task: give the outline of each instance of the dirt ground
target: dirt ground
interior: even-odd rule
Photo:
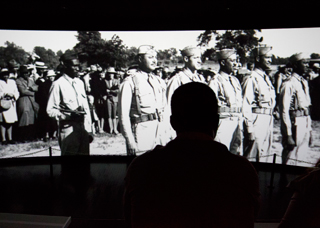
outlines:
[[[4,146],[0,145],[0,158],[25,157],[32,157],[30,156],[42,157],[49,156],[49,147],[51,147],[52,156],[61,156],[60,151],[57,139],[52,141],[46,142],[41,141],[29,143],[24,143],[13,145]],[[115,155],[126,156],[125,138],[121,134],[117,135],[113,135],[106,133],[96,134],[93,141],[90,145],[90,154],[95,155]],[[309,167],[314,166],[315,162],[320,158],[320,121],[313,121],[312,126],[313,132],[314,146],[307,151],[300,155],[298,159],[302,161],[297,162],[297,166]],[[266,162],[271,163],[273,160],[273,154],[276,154],[276,163],[281,163],[281,155],[282,147],[281,142],[280,125],[279,121],[275,120],[274,129],[273,143],[272,148],[272,152],[270,156],[261,159],[261,162]]]

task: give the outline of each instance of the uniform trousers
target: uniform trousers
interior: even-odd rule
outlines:
[[[85,130],[83,121],[60,121],[59,126],[59,143],[61,151],[61,155],[89,155],[89,135],[87,131]]]
[[[139,155],[149,150],[153,149],[156,145],[160,143],[159,134],[159,123],[161,123],[157,120],[153,120],[151,121],[147,121],[135,124],[133,124],[132,128],[135,139],[135,140],[137,144],[138,151],[136,151],[136,155]]]
[[[247,157],[249,161],[253,161],[268,162],[272,161],[271,151],[272,147],[273,135],[273,115],[259,114],[252,113],[253,119],[253,129],[255,137],[255,139],[250,151],[249,150],[246,156]]]
[[[227,146],[227,147],[231,153],[236,154],[242,155],[242,121],[243,121],[242,117],[238,116],[234,116],[230,117],[220,118],[219,123],[219,125],[215,139],[215,141],[217,141]]]
[[[292,136],[296,143],[296,145],[292,151],[288,150],[286,137],[283,137],[282,144],[283,144],[282,159],[282,163],[285,164],[297,166],[297,159],[306,161],[308,159],[305,157],[307,153],[305,152],[309,150],[309,143],[311,124],[311,120],[309,116],[302,116],[300,117],[295,117],[295,121],[292,125],[293,132],[293,136]],[[281,135],[285,135],[287,134],[283,134]]]

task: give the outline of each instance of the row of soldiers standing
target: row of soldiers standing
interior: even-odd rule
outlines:
[[[271,152],[273,140],[273,128],[275,109],[280,113],[283,151],[282,152],[282,163],[295,165],[299,154],[307,148],[311,136],[310,99],[307,81],[301,76],[307,71],[307,63],[301,54],[293,54],[288,61],[293,72],[282,81],[277,99],[275,89],[268,74],[271,69],[271,54],[272,47],[266,46],[260,46],[253,50],[254,60],[254,71],[242,78],[242,83],[233,75],[237,62],[237,56],[234,49],[224,49],[217,52],[217,56],[220,68],[218,73],[208,82],[208,86],[213,89],[218,100],[220,123],[215,139],[227,146],[232,153],[242,155],[253,161],[267,161]],[[157,66],[156,52],[152,46],[144,45],[139,47],[138,51],[139,67],[128,72],[120,87],[119,96],[119,121],[121,132],[126,139],[127,151],[128,155],[143,153],[158,144],[164,145],[176,135],[170,125],[170,101],[173,93],[180,85],[192,82],[198,82],[207,83],[202,75],[197,73],[201,66],[201,50],[196,47],[187,47],[181,51],[185,66],[165,83],[160,77],[155,76],[152,72]]]

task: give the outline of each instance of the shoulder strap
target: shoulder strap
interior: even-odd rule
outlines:
[[[137,80],[136,75],[132,75],[132,79],[134,86],[134,94],[136,102],[137,108],[137,110],[140,116],[141,116],[140,98],[139,96],[140,92],[138,87],[137,84],[138,84]]]

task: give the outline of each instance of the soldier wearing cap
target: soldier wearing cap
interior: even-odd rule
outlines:
[[[79,61],[76,55],[65,54],[60,57],[60,61],[63,67],[61,70],[63,71],[63,75],[53,83],[50,89],[47,107],[47,112],[50,117],[56,119],[58,122],[58,127],[59,143],[61,150],[61,155],[89,155],[89,134],[91,131],[91,120],[90,111],[84,87],[84,83],[78,78],[79,68]]]
[[[183,69],[175,74],[175,75],[171,77],[167,84],[167,97],[168,103],[170,103],[173,92],[181,85],[190,82],[201,82],[206,83],[204,77],[197,72],[201,67],[202,62],[201,59],[201,49],[197,47],[189,46],[180,51],[185,65]]]
[[[128,76],[123,81],[120,87],[118,98],[118,109],[120,130],[126,140],[127,151],[128,155],[138,155],[148,150],[152,149],[158,144],[165,145],[169,139],[163,139],[167,136],[164,133],[164,118],[169,122],[169,118],[166,116],[167,102],[165,93],[166,89],[165,81],[151,72],[157,68],[157,53],[151,45],[143,45],[138,48],[138,68],[127,71]]]
[[[167,83],[167,90],[166,92],[168,104],[170,104],[172,95],[175,90],[180,86],[187,83],[192,82],[199,82],[206,83],[205,78],[200,74],[196,71],[200,70],[202,62],[201,57],[201,49],[198,47],[188,46],[181,50],[180,51],[185,65],[182,69],[178,71],[171,77]],[[169,126],[171,138],[173,139],[176,135],[175,131],[173,130],[171,126]]]
[[[254,49],[253,52],[255,68],[249,76],[245,77],[242,84],[243,98],[243,103],[244,129],[244,154],[249,160],[264,161],[268,161],[269,155],[271,151],[273,132],[273,110],[275,106],[275,90],[268,75],[265,73],[270,69],[271,59],[270,50],[273,48],[269,46],[261,46]],[[263,155],[263,159],[259,158]]]
[[[242,120],[243,122],[242,113],[242,91],[241,86],[237,78],[231,75],[235,68],[237,64],[237,56],[235,50],[231,49],[223,49],[217,53],[217,58],[219,62],[220,68],[219,72],[210,80],[208,85],[215,93],[218,99],[219,115],[220,116],[219,127],[216,135],[215,140],[227,146],[231,153],[236,154],[242,154]]]
[[[312,142],[311,133],[311,124],[310,111],[309,109],[311,104],[310,100],[308,82],[302,76],[307,71],[307,61],[303,58],[302,53],[298,53],[291,56],[289,59],[293,72],[291,76],[282,84],[280,95],[280,104],[281,128],[283,149],[282,154],[282,163],[285,164],[296,165],[297,161],[292,159],[298,159],[298,154],[301,156],[303,152],[308,151],[308,144]]]

